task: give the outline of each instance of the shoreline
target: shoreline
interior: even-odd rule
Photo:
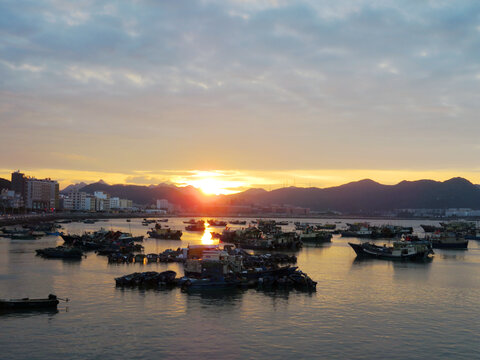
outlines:
[[[263,218],[292,219],[329,219],[333,220],[344,219],[386,220],[393,220],[406,221],[413,220],[436,221],[463,220],[464,221],[479,221],[479,217],[473,217],[469,219],[454,217],[444,217],[440,218],[428,217],[404,217],[355,215],[296,215],[298,216],[279,214],[257,214],[235,215],[224,215],[202,214],[191,213],[169,214],[159,214],[144,212],[133,212],[131,213],[63,213],[19,215],[0,219],[0,227],[62,220],[99,219],[117,219],[140,218],[174,218],[189,217],[193,218],[198,217],[238,218]]]

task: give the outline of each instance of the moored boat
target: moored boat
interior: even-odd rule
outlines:
[[[37,249],[36,254],[45,258],[53,258],[72,259],[76,259],[80,260],[83,256],[83,251],[77,248],[68,248],[60,246],[54,248]]]
[[[433,252],[430,243],[427,241],[395,241],[392,246],[387,247],[386,245],[380,246],[370,243],[349,243],[349,244],[358,256],[375,258],[387,260],[419,260],[428,258]]]
[[[50,294],[47,298],[29,299],[31,298],[13,299],[0,299],[0,310],[16,310],[20,309],[24,310],[33,309],[57,308],[59,301],[56,295]]]
[[[172,240],[180,240],[183,233],[179,230],[174,230],[167,228],[161,229],[163,228],[155,227],[157,228],[152,228],[150,232],[149,230],[147,233],[150,237],[151,238],[159,239]]]
[[[451,232],[442,232],[440,233],[435,233],[429,238],[432,244],[432,247],[438,249],[467,249],[469,240],[464,237],[463,235]]]
[[[300,240],[304,243],[309,243],[318,244],[327,242],[331,242],[332,236],[331,232],[315,230],[311,228],[308,228],[302,232],[299,236]]]

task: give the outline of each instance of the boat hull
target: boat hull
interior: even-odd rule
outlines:
[[[467,249],[468,247],[468,240],[467,240],[463,242],[447,243],[449,242],[444,243],[440,242],[432,242],[432,247],[436,249]]]
[[[357,255],[357,256],[362,257],[376,258],[377,259],[399,261],[409,261],[422,260],[428,257],[429,253],[425,252],[419,252],[411,254],[394,255],[386,251],[371,249],[366,247],[362,244],[357,244],[348,242],[353,249]]]
[[[23,310],[46,309],[56,309],[59,302],[55,297],[54,299],[22,299],[4,300],[0,300],[0,310]]]

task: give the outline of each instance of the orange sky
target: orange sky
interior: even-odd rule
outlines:
[[[211,193],[239,191],[249,187],[275,188],[287,185],[328,187],[366,178],[386,184],[426,178],[441,180],[459,176],[479,184],[480,78],[478,47],[479,29],[477,2],[421,1],[408,2],[394,1],[344,0],[317,2],[308,0],[266,1],[209,0],[203,1],[139,2],[65,2],[37,1],[22,5],[7,1],[1,14],[8,19],[0,27],[0,176],[7,177],[16,168],[32,176],[57,178],[62,186],[81,181],[92,182],[102,179],[110,183],[153,184],[165,182],[196,185]]]
[[[443,170],[435,171],[385,170],[368,170],[364,169],[346,170],[333,169],[317,170],[286,170],[280,171],[216,170],[210,171],[188,170],[172,170],[160,172],[140,171],[129,173],[109,173],[105,172],[50,169],[21,169],[25,174],[39,178],[49,177],[58,180],[62,188],[73,183],[84,182],[88,183],[95,182],[101,179],[110,184],[133,184],[146,185],[164,183],[171,183],[179,186],[192,185],[203,190],[209,194],[226,194],[245,190],[251,187],[260,187],[269,190],[286,186],[311,187],[327,187],[340,185],[353,181],[369,178],[383,184],[395,184],[402,180],[411,180],[430,179],[442,181],[459,176],[464,177],[474,183],[480,183],[480,172],[456,170],[447,171]],[[0,169],[0,177],[10,179],[11,170],[5,169]]]

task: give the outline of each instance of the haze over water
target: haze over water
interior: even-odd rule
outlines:
[[[425,263],[393,262],[378,260],[357,260],[347,242],[360,240],[335,236],[332,243],[317,247],[305,247],[297,253],[299,268],[318,282],[316,293],[258,291],[253,289],[224,293],[186,294],[177,289],[160,291],[116,288],[114,278],[131,272],[173,270],[183,275],[183,266],[176,264],[107,264],[107,258],[90,253],[80,262],[48,260],[35,256],[35,249],[62,243],[60,238],[46,237],[36,241],[14,241],[0,238],[0,297],[44,297],[50,292],[72,300],[67,303],[60,303],[58,312],[19,313],[0,316],[0,346],[2,359],[103,358],[222,358],[226,359],[261,358],[395,359],[470,359],[478,357],[480,325],[477,315],[480,311],[480,242],[470,241],[467,251],[436,251],[433,261]],[[129,224],[122,220],[112,220],[91,225],[73,223],[64,225],[67,232],[79,233],[85,230],[97,230],[102,226],[108,229],[131,231],[135,235],[144,235],[147,229],[136,219]],[[145,253],[158,253],[166,249],[208,242],[208,236],[202,238],[202,234],[185,232],[182,241],[145,240]],[[420,221],[387,221],[392,224],[413,225],[416,232],[420,232]],[[183,228],[182,217],[167,222],[173,228]],[[327,222],[317,218],[310,222]]]

